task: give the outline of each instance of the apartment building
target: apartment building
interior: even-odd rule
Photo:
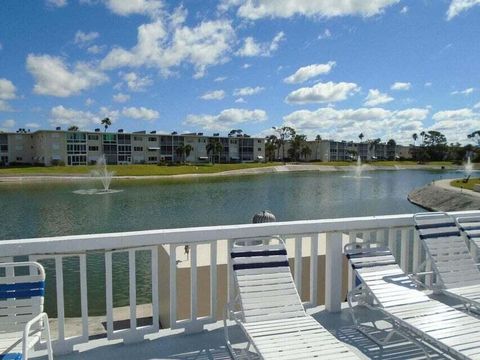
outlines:
[[[96,131],[92,132],[78,131],[64,131],[58,130],[41,130],[30,133],[0,133],[0,165],[19,164],[36,164],[48,166],[56,164],[64,164],[70,166],[94,164],[100,156],[104,155],[108,164],[143,164],[172,163],[184,161],[195,163],[214,161],[218,163],[265,161],[265,139],[245,136],[230,137],[206,136],[200,133],[180,134],[173,133],[169,135],[165,134],[148,133],[144,131],[131,133],[124,133],[121,129],[117,133]],[[219,142],[223,145],[220,153],[208,152],[208,144],[213,142]],[[190,152],[181,151],[188,143]]]
[[[310,149],[310,154],[303,160],[308,161],[346,161],[355,160],[359,155],[362,161],[383,160],[391,160],[403,158],[411,158],[409,147],[400,145],[389,145],[386,143],[374,143],[362,142],[358,143],[354,142],[327,140],[322,140],[318,141],[308,141],[307,145]],[[281,159],[283,155],[283,147],[279,148],[275,155],[276,158]],[[288,159],[288,151],[290,144],[288,141],[285,145],[285,155]]]

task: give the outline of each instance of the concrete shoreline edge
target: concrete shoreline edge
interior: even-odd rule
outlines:
[[[310,165],[312,164],[296,165],[291,164],[285,165],[233,170],[229,170],[215,173],[193,174],[157,175],[136,175],[114,176],[113,179],[118,180],[178,179],[187,179],[215,177],[230,176],[254,175],[276,173],[299,172],[309,171],[330,172],[342,171],[345,172],[354,171],[355,166]],[[47,181],[77,181],[94,180],[89,174],[79,175],[81,174],[43,174],[33,175],[0,175],[0,183]],[[383,166],[366,165],[362,165],[362,171],[389,171],[412,170],[460,170],[461,166],[452,166],[444,167],[437,165],[430,166],[426,165]]]
[[[457,188],[450,185],[450,183],[454,179],[446,179],[433,182],[420,188],[415,189],[409,193],[407,198],[411,203],[430,211],[452,211],[475,210],[480,209],[480,193],[475,192],[470,190]]]

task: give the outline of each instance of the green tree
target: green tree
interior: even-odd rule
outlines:
[[[79,127],[75,125],[73,125],[69,127],[68,130],[69,131],[75,132],[79,131]]]
[[[301,155],[301,152],[304,147],[307,146],[306,137],[306,135],[300,135],[296,134],[293,138],[290,143],[290,147],[288,151],[289,158],[293,159],[294,161],[298,161]]]
[[[301,148],[300,153],[304,160],[307,160],[307,158],[312,152],[311,148],[306,144]]]
[[[418,134],[417,133],[413,133],[412,136],[414,143],[414,147],[416,144],[416,142],[418,138]]]
[[[480,147],[480,130],[479,130],[472,132],[473,133],[467,135],[468,138],[474,140],[477,144],[478,147]]]
[[[278,146],[282,148],[282,156],[284,163],[285,161],[285,143],[295,137],[296,131],[291,127],[285,126],[280,128],[274,127],[271,128],[276,131],[278,134]]]
[[[211,156],[212,162],[214,165],[215,163],[215,159],[217,156],[219,160],[220,159],[220,155],[223,149],[223,146],[218,139],[216,139],[214,140],[209,142],[206,147],[207,153],[209,156],[211,152],[212,154],[212,158]]]
[[[364,137],[364,134],[362,133],[361,132],[358,136],[360,140],[361,143]]]
[[[266,137],[265,150],[265,154],[268,161],[273,161],[275,158],[275,152],[277,149],[277,138],[275,135],[271,135]]]
[[[101,125],[104,125],[105,131],[106,132],[109,126],[113,125],[112,124],[111,120],[107,117],[105,117],[105,118],[101,120]]]
[[[191,145],[187,144],[188,145],[184,145],[184,149],[185,157],[188,158],[190,154],[193,150],[193,147]]]
[[[424,145],[427,153],[428,153],[430,160],[436,161],[440,160],[444,160],[448,155],[448,151],[447,140],[444,134],[438,131],[431,130],[424,134]]]

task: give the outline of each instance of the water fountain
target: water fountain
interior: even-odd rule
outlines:
[[[111,171],[108,171],[107,166],[106,160],[104,155],[98,158],[95,169],[91,171],[91,175],[95,178],[100,180],[104,189],[97,189],[77,190],[73,193],[80,194],[92,195],[95,194],[104,194],[120,192],[123,190],[114,190],[110,189],[110,185],[113,177],[115,173]]]
[[[363,166],[360,155],[359,157],[358,155],[354,171],[355,175],[353,176],[347,175],[341,176],[345,178],[350,178],[361,179],[370,178],[370,176],[362,176]]]
[[[467,162],[464,166],[464,168],[465,178],[469,178],[471,175],[473,171],[473,165],[472,165],[470,156],[468,156],[467,161]]]

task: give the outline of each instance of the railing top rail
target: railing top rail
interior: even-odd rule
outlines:
[[[250,224],[229,225],[152,230],[112,233],[107,233],[65,236],[8,240],[0,241],[0,254],[5,257],[36,254],[75,253],[88,251],[149,246],[178,243],[178,244],[195,243],[227,239],[244,238],[262,236],[269,236],[277,234],[287,235],[332,232],[346,232],[412,226],[414,214],[403,214],[399,215],[390,215],[312,220],[292,221],[285,222]],[[480,215],[480,211],[464,211],[460,212],[450,212],[454,216],[465,216]]]

